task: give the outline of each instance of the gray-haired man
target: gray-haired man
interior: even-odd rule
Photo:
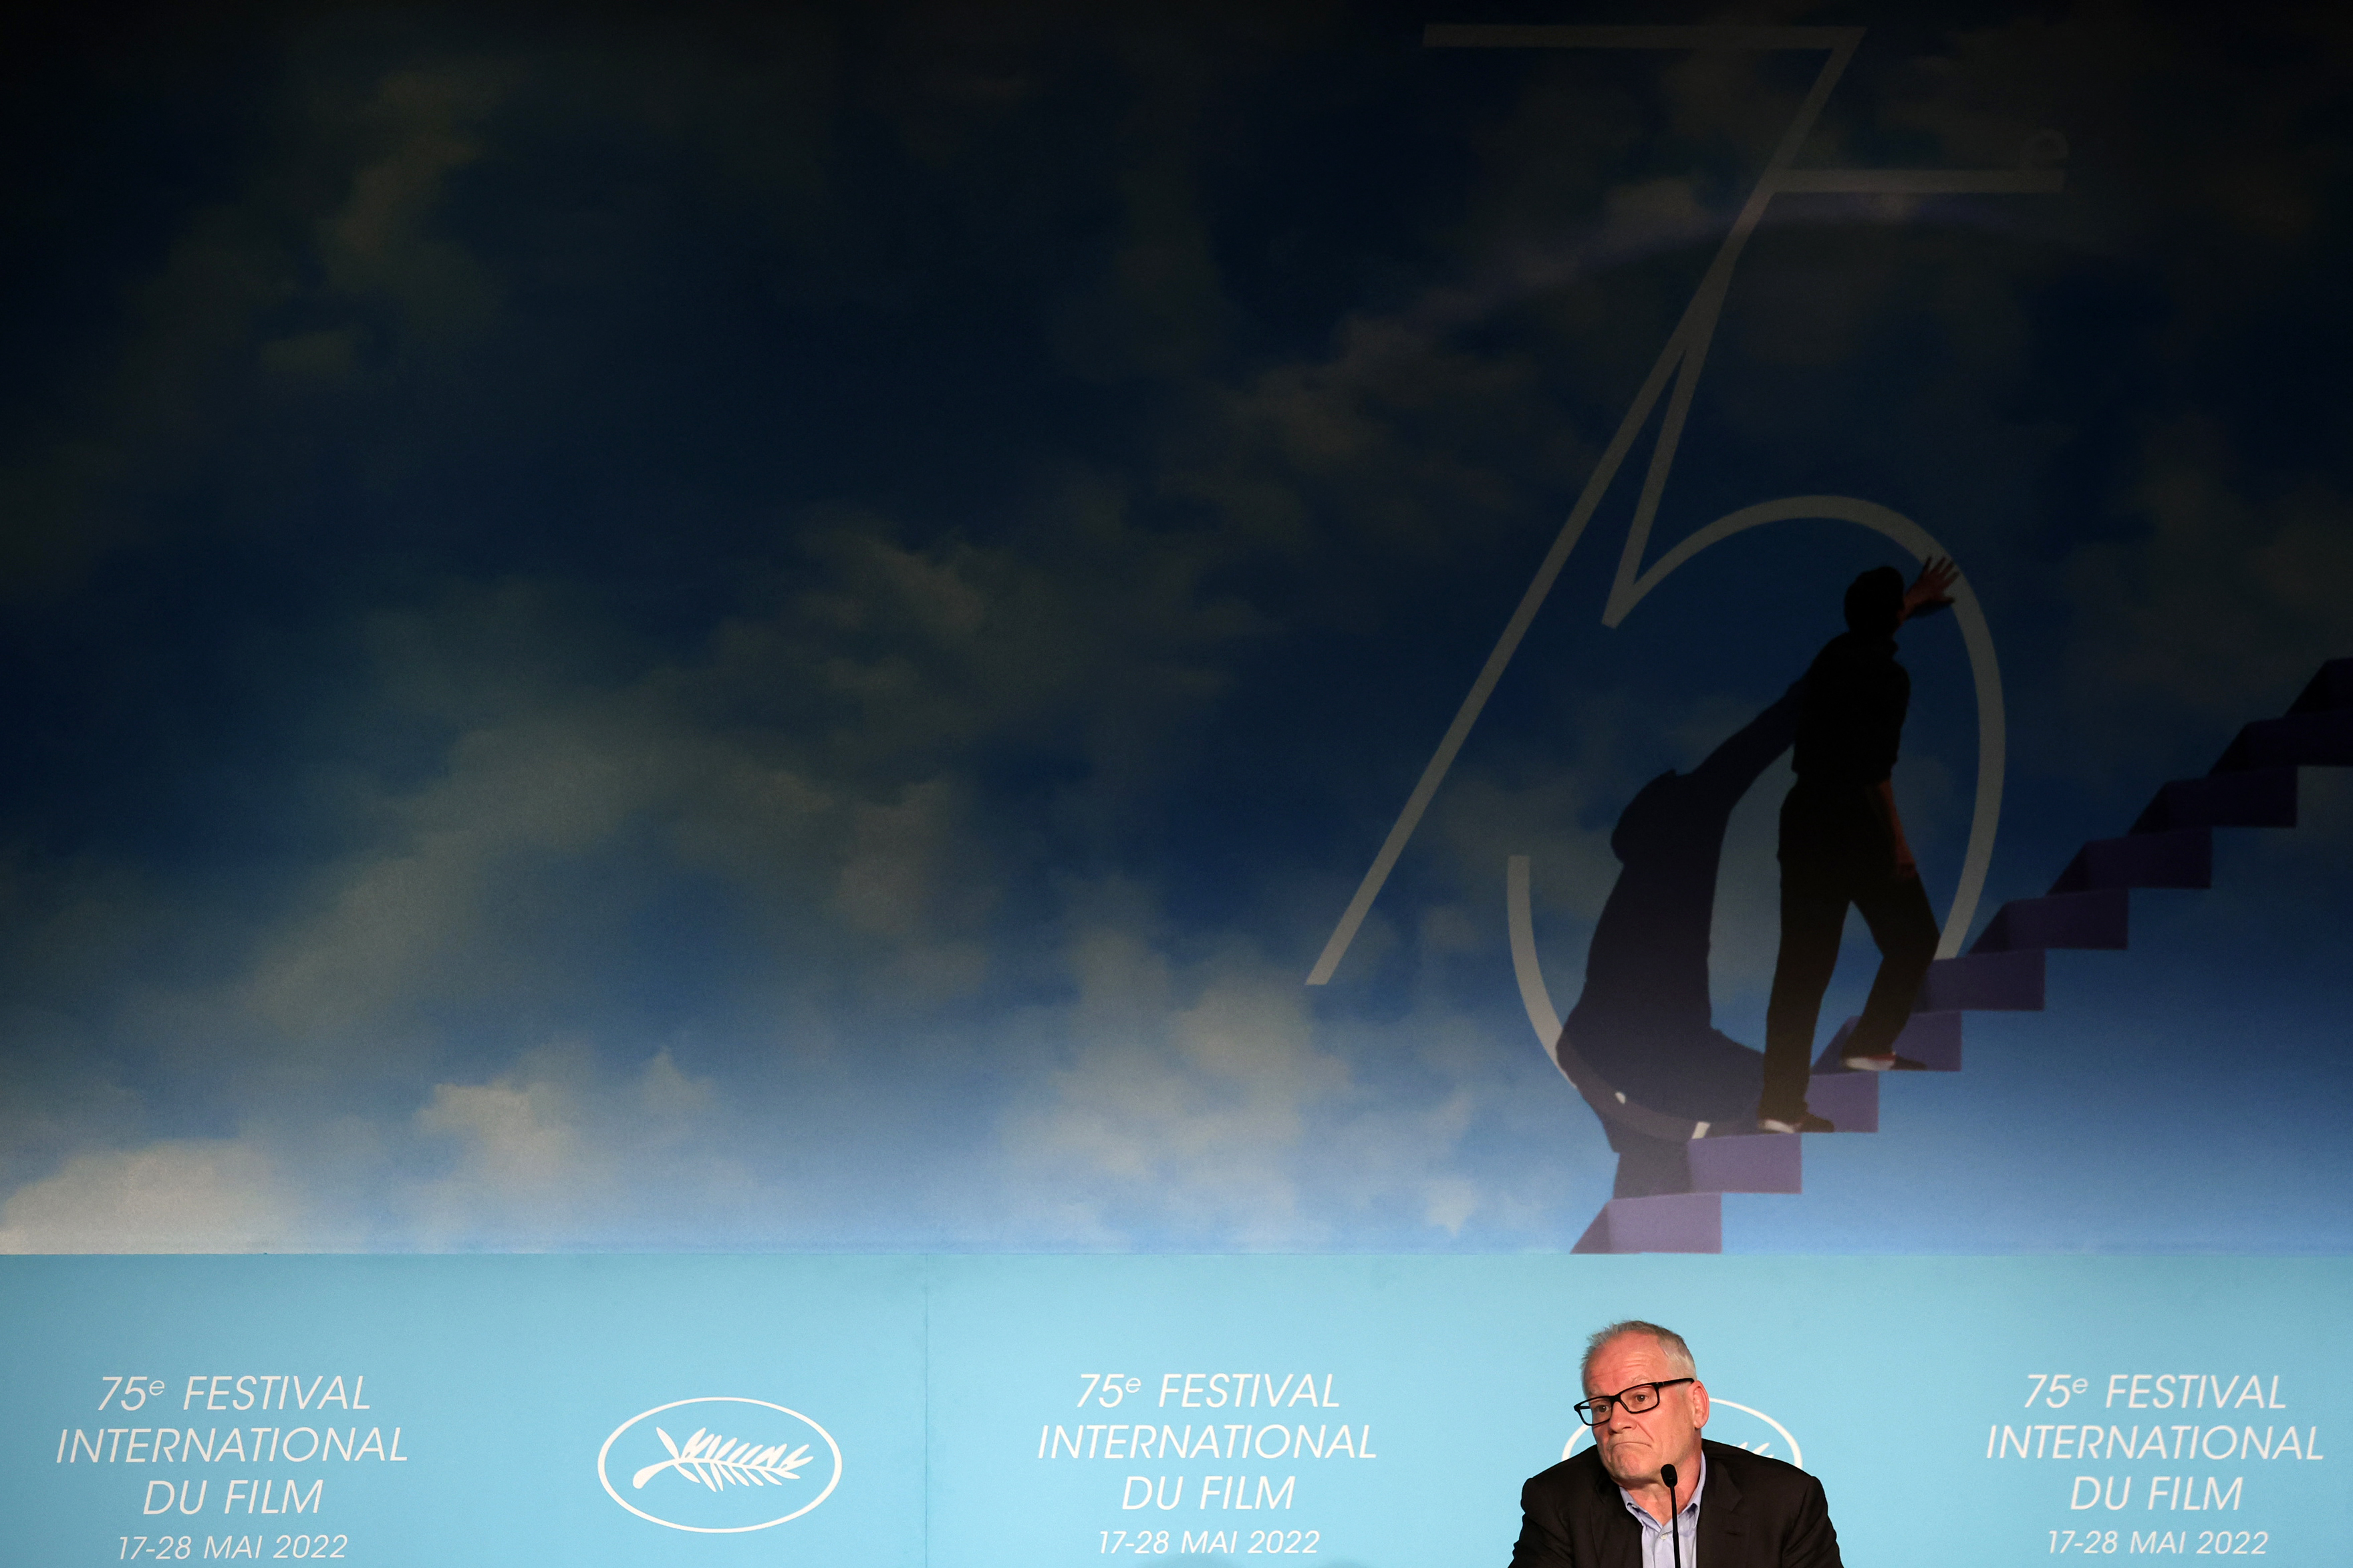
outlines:
[[[1511,1560],[1514,1568],[1673,1568],[1679,1552],[1682,1568],[1841,1568],[1837,1541],[1820,1481],[1788,1464],[1701,1438],[1710,1404],[1687,1345],[1679,1335],[1656,1324],[1630,1320],[1610,1325],[1592,1336],[1584,1359],[1579,1417],[1593,1428],[1594,1446],[1529,1479],[1522,1489],[1524,1525]],[[1671,1467],[1675,1479],[1671,1490],[1662,1473]]]

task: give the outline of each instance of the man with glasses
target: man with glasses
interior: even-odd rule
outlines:
[[[1586,1399],[1574,1409],[1592,1430],[1593,1447],[1531,1479],[1523,1489],[1524,1526],[1511,1560],[1514,1568],[1841,1568],[1837,1541],[1820,1481],[1788,1464],[1702,1439],[1710,1401],[1683,1338],[1657,1324],[1628,1320],[1592,1335],[1581,1368]],[[1672,1470],[1672,1490],[1662,1472]]]

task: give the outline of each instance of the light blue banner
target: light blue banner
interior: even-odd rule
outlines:
[[[323,1558],[358,1564],[747,1563],[919,1563],[923,1551],[924,1264],[920,1259],[488,1257],[17,1259],[2,1270],[10,1328],[0,1401],[16,1427],[0,1494],[26,1562],[64,1566],[120,1561]],[[753,1460],[783,1443],[762,1476],[670,1469],[639,1475],[666,1458],[657,1427],[682,1446],[699,1431],[746,1446]],[[789,1511],[830,1487],[823,1503],[770,1529],[707,1534]],[[691,1528],[665,1529],[626,1505]],[[679,1405],[714,1398],[767,1403]]]
[[[1381,1568],[1503,1563],[1517,1527],[1517,1485],[1575,1443],[1576,1363],[1585,1332],[1616,1317],[1652,1317],[1687,1334],[1716,1405],[1708,1435],[1798,1462],[1823,1479],[1849,1563],[1988,1565],[2078,1556],[2244,1556],[2315,1568],[2342,1561],[2349,1495],[2337,1458],[2352,1363],[2340,1326],[2353,1304],[2353,1265],[2342,1260],[1541,1258],[16,1258],[0,1263],[0,1402],[12,1427],[0,1479],[15,1563],[327,1559],[353,1563],[1073,1564],[1158,1556],[1241,1563],[1274,1556]]]

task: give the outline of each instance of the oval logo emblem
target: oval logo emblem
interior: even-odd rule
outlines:
[[[1784,1426],[1762,1411],[1712,1395],[1710,1418],[1704,1434],[1710,1440],[1722,1442],[1802,1468],[1802,1453],[1794,1436]],[[1589,1429],[1580,1426],[1564,1446],[1561,1458],[1568,1458],[1591,1437]]]
[[[802,1414],[769,1402],[730,1395],[677,1401],[648,1410],[621,1424],[606,1440],[596,1460],[599,1479],[609,1496],[630,1513],[667,1528],[702,1533],[737,1533],[770,1528],[804,1515],[826,1500],[839,1481],[842,1465],[839,1447],[824,1427]]]

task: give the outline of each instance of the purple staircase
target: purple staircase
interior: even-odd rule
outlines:
[[[1961,1068],[1962,1041],[1961,1013],[1954,1010],[1915,1012],[1895,1041],[1896,1052],[1919,1061],[1930,1071],[1957,1072]],[[1847,1041],[1859,1020],[1850,1017],[1837,1031],[1813,1068],[1816,1078],[1852,1076],[1841,1064]]]
[[[2295,826],[2298,767],[2353,765],[2353,658],[2325,663],[2284,715],[2243,726],[2207,775],[2164,784],[2124,837],[2086,842],[2043,896],[2010,900],[1997,910],[1966,954],[1932,963],[1896,1050],[1935,1071],[1960,1071],[1963,1012],[2041,1010],[2044,1005],[2045,954],[2053,949],[2122,950],[2127,946],[2130,889],[2209,889],[2212,873],[2212,828]],[[1721,1252],[1723,1193],[1800,1193],[1802,1137],[1742,1134],[1693,1139],[1680,1161],[1643,1170],[1640,1191],[1629,1193],[1621,1158],[1620,1194],[1606,1204],[1572,1250],[1578,1253]],[[1881,1073],[1845,1069],[1842,1047],[1859,1020],[1851,1017],[1834,1034],[1810,1078],[1809,1104],[1843,1133],[1876,1132]]]
[[[1936,1011],[2041,1011],[2044,1004],[2044,963],[2042,949],[2021,948],[2016,950],[1978,952],[1933,963],[1924,979],[1915,1009]]]
[[[2086,950],[2121,950],[2126,948],[2129,905],[2126,887],[2112,886],[2012,900],[1999,910],[1972,947],[1970,956],[2024,953],[2059,948]]]
[[[1721,1194],[1710,1192],[1610,1199],[1571,1250],[1578,1254],[1661,1252],[1718,1253],[1722,1251]]]
[[[2176,781],[2165,784],[2132,826],[2132,835],[2150,834],[2167,830],[2229,826],[2295,826],[2296,822],[2296,770],[2291,766],[2274,766]]]

